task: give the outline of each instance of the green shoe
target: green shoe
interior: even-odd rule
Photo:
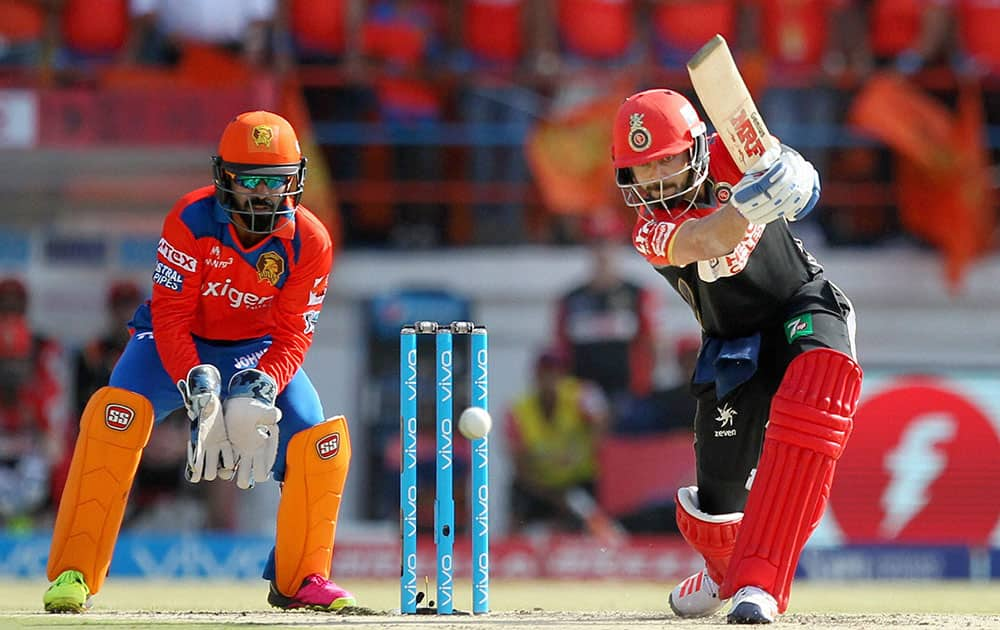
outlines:
[[[68,570],[61,573],[49,587],[43,597],[44,609],[51,613],[82,613],[91,606],[90,592],[81,572],[73,570]]]

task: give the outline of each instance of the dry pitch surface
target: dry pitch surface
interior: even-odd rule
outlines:
[[[400,616],[392,609],[398,606],[398,583],[362,581],[347,583],[368,609],[367,614],[338,614],[301,611],[291,612],[272,610],[266,604],[264,582],[142,582],[108,579],[92,610],[82,615],[50,615],[41,611],[42,582],[0,580],[0,629],[13,628],[225,628],[320,628],[417,630],[421,629],[594,630],[662,628],[670,626],[726,627],[724,615],[702,620],[680,620],[673,616],[666,604],[667,585],[613,582],[492,582],[491,602],[494,612],[484,616]],[[886,584],[882,583],[837,584],[803,583],[795,587],[790,610],[779,620],[779,626],[793,628],[966,628],[1000,628],[1000,583],[949,583]],[[471,600],[467,583],[456,587],[457,608],[468,609]]]

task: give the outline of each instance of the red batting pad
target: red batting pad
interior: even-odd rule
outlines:
[[[700,510],[697,501],[697,487],[679,487],[676,498],[676,520],[679,530],[690,546],[704,557],[709,575],[716,584],[723,583],[734,547],[743,514],[738,512],[720,515],[708,515]]]
[[[742,586],[758,586],[774,596],[782,613],[787,607],[791,584],[802,548],[820,521],[828,498],[836,464],[849,437],[863,377],[860,367],[847,355],[830,349],[815,349],[798,356],[790,364],[773,400],[763,450],[744,513],[743,525],[738,535],[728,573],[720,591],[720,597],[729,598]]]

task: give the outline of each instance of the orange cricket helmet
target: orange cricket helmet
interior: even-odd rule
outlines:
[[[213,156],[213,172],[217,201],[228,213],[231,221],[250,232],[270,234],[284,223],[281,219],[291,219],[298,207],[303,190],[307,160],[302,154],[295,131],[288,121],[275,113],[264,111],[253,111],[238,115],[228,123],[219,142],[218,155]],[[242,204],[237,203],[237,191],[248,200]]]

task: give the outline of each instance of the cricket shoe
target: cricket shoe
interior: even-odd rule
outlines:
[[[90,608],[92,604],[89,589],[81,572],[73,570],[67,570],[62,572],[46,591],[43,597],[44,610],[51,613],[81,613]]]
[[[312,574],[306,578],[294,596],[290,597],[286,596],[279,591],[272,580],[267,601],[271,606],[284,609],[298,609],[303,608],[324,611],[335,611],[348,607],[356,606],[356,599],[352,594],[331,581],[318,574]]]
[[[777,603],[774,597],[760,588],[752,586],[740,588],[733,597],[733,606],[727,617],[727,624],[769,624],[773,622],[778,613]]]
[[[719,599],[719,586],[710,578],[707,568],[687,578],[671,591],[669,598],[670,607],[677,616],[684,618],[693,618],[709,616],[714,614],[724,606],[725,600]]]

